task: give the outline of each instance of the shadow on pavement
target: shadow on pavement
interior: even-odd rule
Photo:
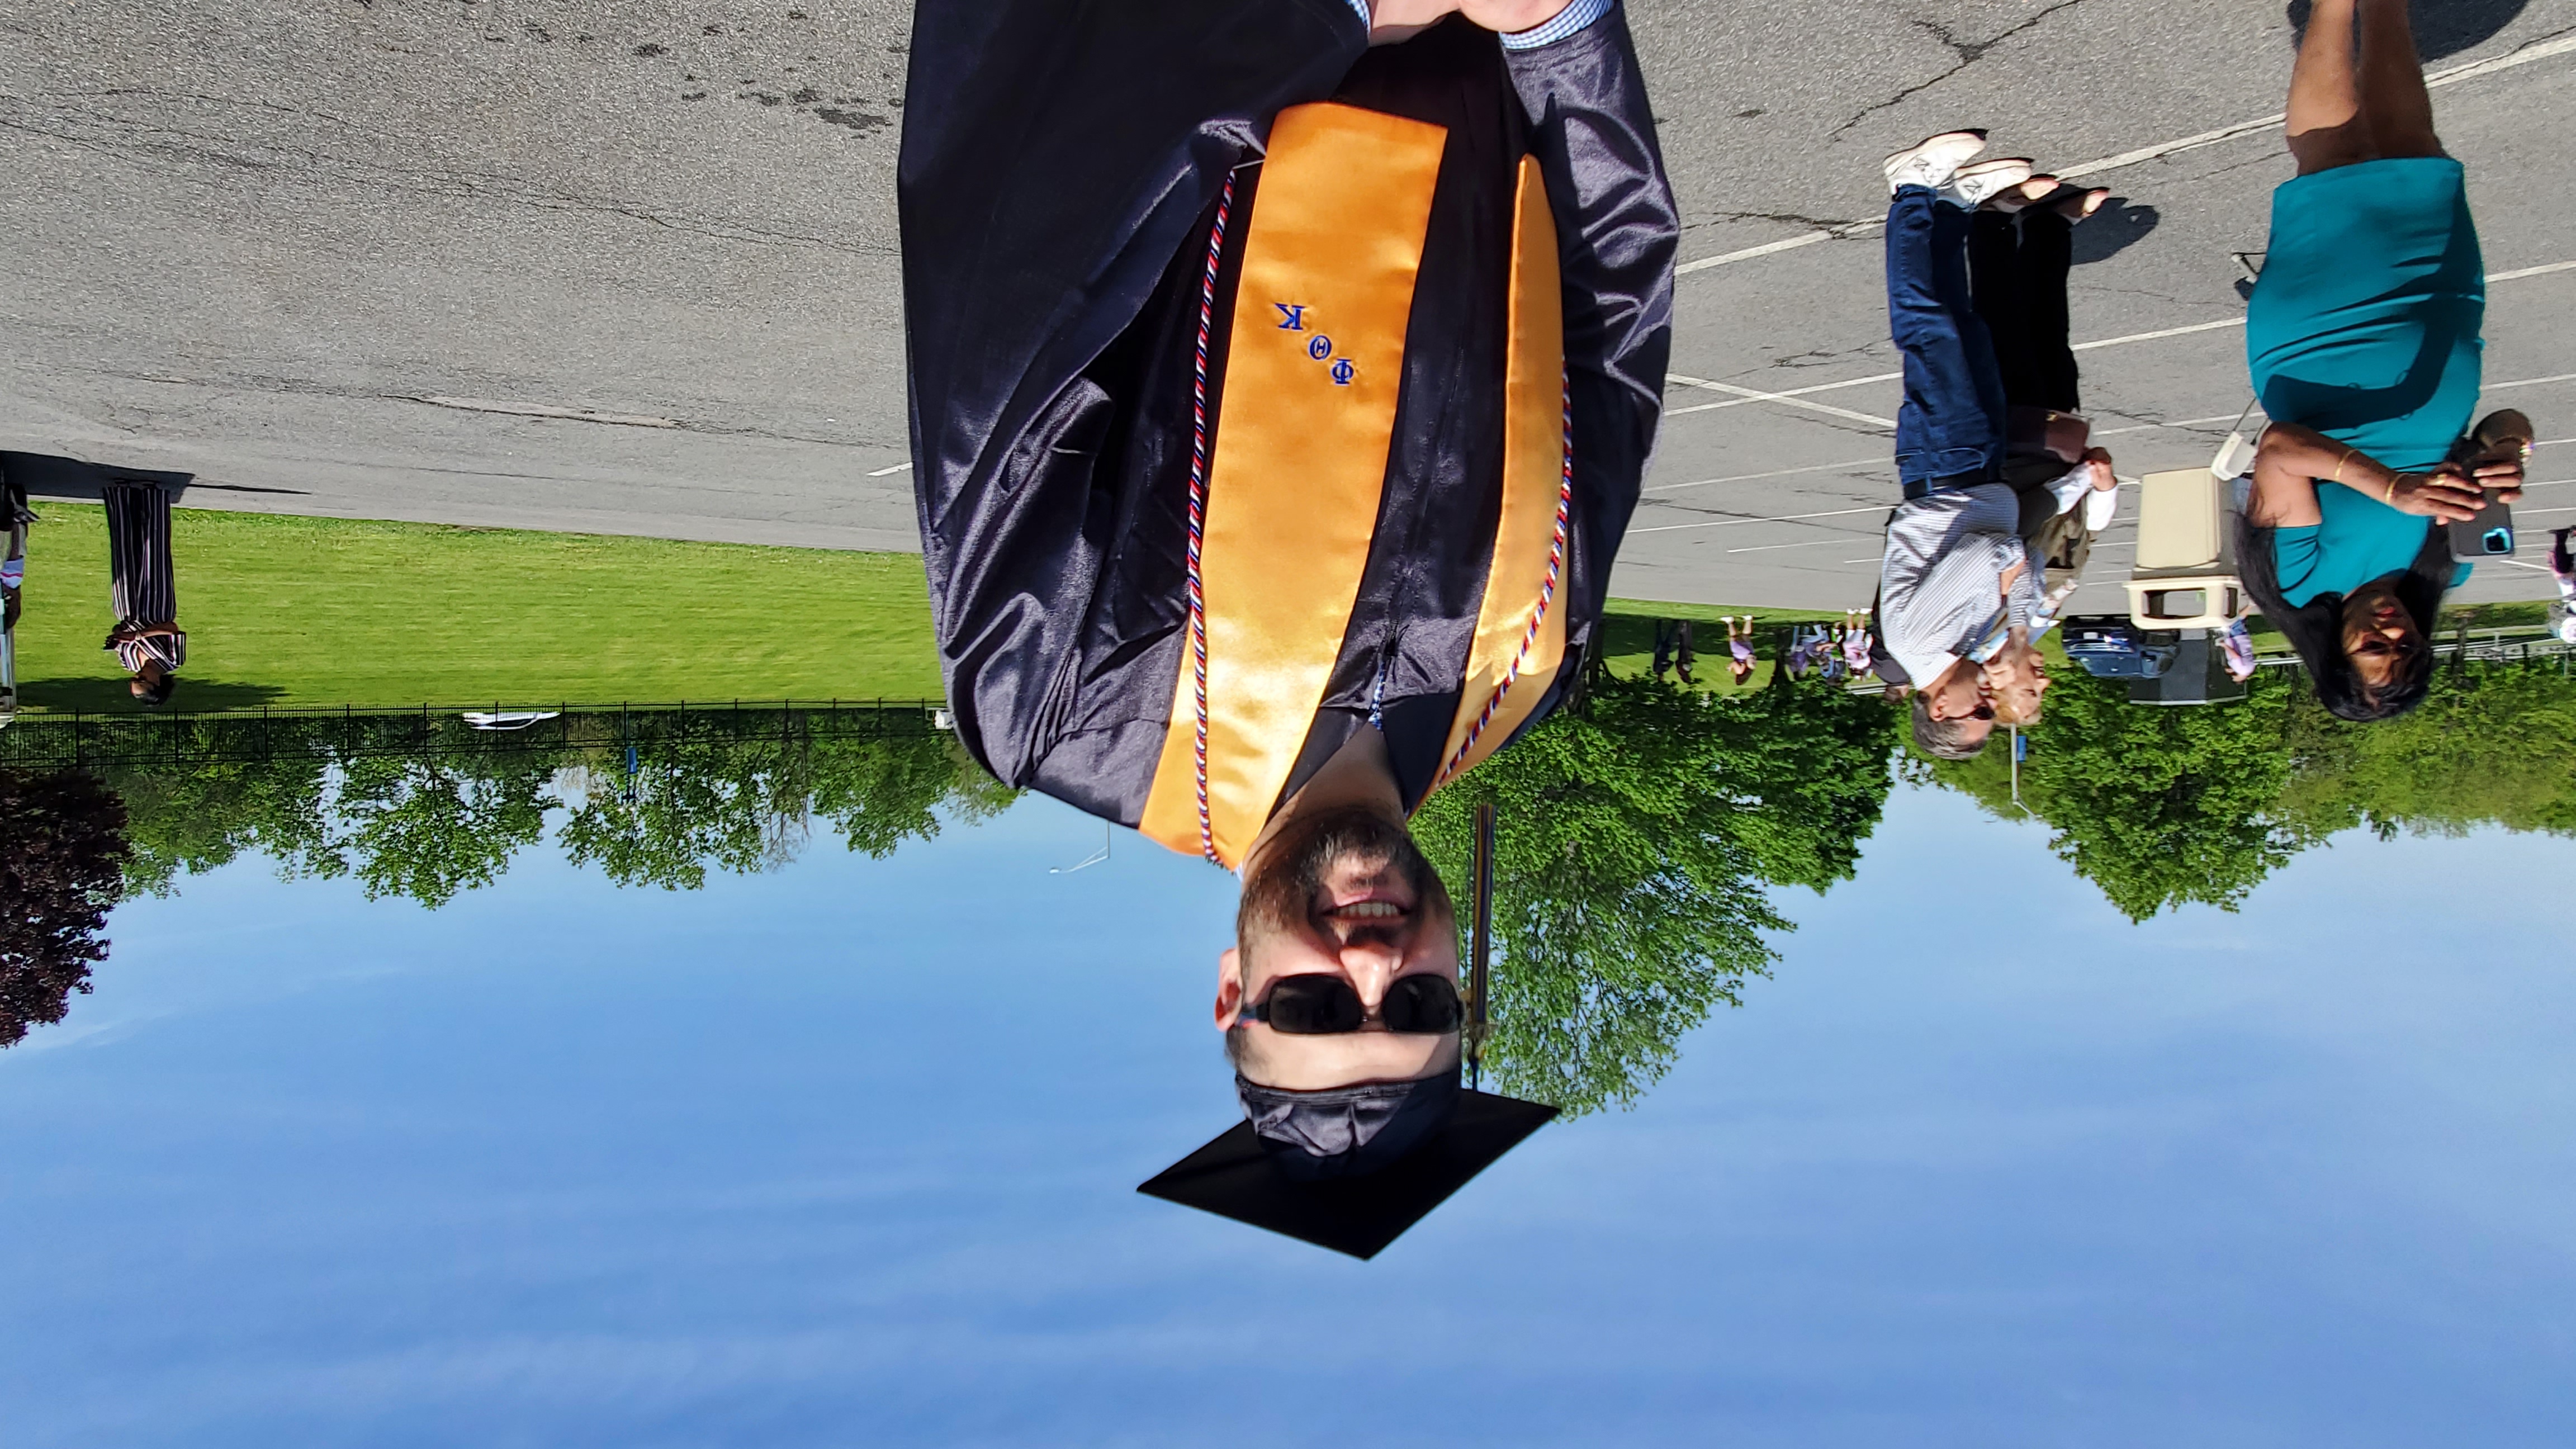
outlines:
[[[2129,204],[2125,197],[2115,197],[2092,216],[2071,229],[2071,262],[2077,266],[2106,260],[2143,238],[2159,224],[2161,214],[2154,206]]]
[[[2421,60],[2430,63],[2475,47],[2492,38],[2521,14],[2529,0],[2410,0],[2409,13]],[[2289,0],[2284,13],[2292,29],[2293,46],[2302,38],[2311,10],[2310,0]]]

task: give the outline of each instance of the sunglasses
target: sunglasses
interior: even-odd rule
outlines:
[[[1456,984],[1443,976],[1424,974],[1403,976],[1390,985],[1375,1013],[1369,1010],[1347,978],[1324,973],[1290,975],[1277,980],[1263,1001],[1242,1008],[1242,1019],[1267,1023],[1276,1032],[1293,1035],[1347,1034],[1358,1031],[1374,1017],[1388,1032],[1400,1034],[1444,1034],[1458,1030],[1464,1013]]]

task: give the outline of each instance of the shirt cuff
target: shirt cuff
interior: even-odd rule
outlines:
[[[1357,15],[1365,32],[1372,28],[1373,22],[1369,7],[1368,0],[1346,0],[1350,7]]]
[[[1570,0],[1566,7],[1550,20],[1526,31],[1503,33],[1499,38],[1506,51],[1520,51],[1541,48],[1579,33],[1616,8],[1617,0]]]
[[[2071,511],[2083,502],[2083,494],[2090,489],[2090,470],[2080,463],[2069,468],[2047,485],[2056,506],[2055,511],[2061,515]]]
[[[2106,529],[2116,515],[2119,496],[2117,483],[2109,490],[2092,490],[2083,501],[2083,523],[2088,532],[2099,533]]]

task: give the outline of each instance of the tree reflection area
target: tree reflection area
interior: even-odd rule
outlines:
[[[2456,835],[2477,827],[2576,834],[2576,681],[2553,659],[2448,662],[2423,708],[2399,720],[2358,727],[2331,719],[2285,671],[2265,671],[2244,700],[2192,709],[2132,705],[2121,682],[2063,670],[2014,780],[2010,748],[1957,764],[1912,758],[1897,702],[1810,676],[1725,693],[1594,668],[1578,698],[1422,806],[1416,834],[1460,901],[1467,900],[1474,807],[1498,807],[1493,1013],[1481,1060],[1502,1090],[1578,1114],[1634,1103],[1676,1061],[1682,1038],[1795,948],[1774,892],[1788,886],[1826,893],[1850,878],[1899,778],[1965,793],[1998,818],[2043,824],[2053,852],[2134,921],[2198,903],[2233,911],[2296,854],[2346,831]],[[59,1019],[100,958],[106,912],[125,896],[171,894],[184,879],[256,855],[291,879],[352,879],[368,895],[436,906],[499,881],[522,853],[545,842],[619,885],[695,891],[715,872],[752,875],[785,865],[813,845],[818,820],[850,851],[873,858],[995,816],[1018,797],[974,765],[927,701],[855,705],[671,705],[527,711],[519,729],[476,729],[460,710],[22,718],[0,734],[0,788],[19,843],[5,867],[14,926],[0,949],[0,1045]]]
[[[71,994],[86,991],[107,911],[127,895],[170,895],[183,878],[261,855],[286,879],[354,879],[370,899],[402,897],[432,908],[501,879],[521,852],[552,836],[567,858],[622,885],[698,890],[711,869],[748,875],[786,864],[809,845],[817,818],[851,851],[882,859],[903,843],[997,813],[1016,796],[974,767],[925,705],[802,705],[570,708],[504,731],[475,728],[460,711],[300,712],[200,716],[22,717],[0,733],[0,807],[18,830],[0,880],[15,926],[0,947],[0,1046],[21,1038],[29,1025],[62,1021]]]

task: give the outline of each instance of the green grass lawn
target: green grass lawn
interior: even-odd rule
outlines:
[[[192,650],[172,707],[190,711],[314,705],[402,706],[937,697],[941,692],[920,560],[910,556],[179,509],[173,530],[182,619]],[[22,705],[41,710],[132,711],[121,669],[99,645],[110,627],[104,524],[99,507],[41,499],[29,547],[28,604],[17,633]],[[1728,690],[1722,617],[1751,613],[1760,622],[1763,662],[1746,688],[1761,688],[1772,672],[1770,626],[1838,619],[1839,613],[1612,599],[1604,622],[1606,662],[1623,676],[1649,669],[1655,619],[1694,620],[1701,687]],[[2467,611],[2480,626],[2540,618],[2541,605],[2498,605]]]
[[[933,698],[941,693],[921,562],[910,556],[181,509],[174,515],[174,555],[190,657],[171,707],[194,711],[270,706],[666,702],[671,700]],[[103,517],[98,506],[39,499],[42,521],[31,530],[27,605],[17,633],[22,706],[39,710],[128,711],[134,708],[115,658],[98,646],[111,626]],[[1718,639],[1712,672],[1724,681],[1722,615],[1753,612],[1767,624],[1839,617],[1823,613],[1613,600],[1607,623],[1611,664],[1623,673],[1648,667],[1655,618],[1693,618]]]
[[[1614,598],[1607,602],[1603,624],[1603,661],[1613,673],[1626,677],[1651,670],[1654,629],[1657,620],[1690,620],[1693,624],[1694,671],[1696,687],[1720,693],[1759,689],[1771,679],[1779,650],[1772,634],[1774,627],[1803,623],[1838,622],[1845,616],[1839,611],[1775,609],[1758,606],[1682,604]],[[1727,669],[1726,617],[1749,615],[1756,619],[1756,668],[1745,684],[1737,687]]]
[[[195,712],[268,706],[666,702],[674,700],[936,698],[941,690],[918,557],[183,509],[174,515],[174,555],[190,657],[171,707]],[[42,520],[30,533],[28,603],[17,634],[22,705],[33,710],[134,710],[115,659],[98,646],[111,626],[103,517],[98,506],[39,499]],[[1826,612],[1612,600],[1606,625],[1609,664],[1623,674],[1649,668],[1654,619],[1685,617],[1701,624],[1702,684],[1727,689],[1721,616],[1754,613],[1765,626],[1840,617]]]
[[[174,551],[181,613],[191,652],[170,708],[194,711],[296,705],[398,706],[434,704],[937,697],[941,692],[921,561],[908,555],[760,547],[181,509],[174,516]],[[27,603],[17,633],[22,705],[46,710],[132,710],[122,670],[100,644],[111,625],[102,509],[40,499],[28,549]]]

